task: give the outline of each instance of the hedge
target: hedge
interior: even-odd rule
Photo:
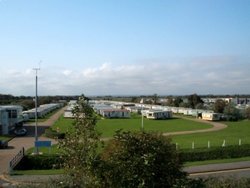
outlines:
[[[21,161],[15,168],[15,170],[28,170],[45,169],[58,169],[62,166],[59,165],[62,164],[63,160],[59,155],[58,155],[52,154],[54,155],[25,155]]]
[[[46,137],[52,138],[55,139],[55,138],[60,139],[64,139],[65,137],[65,133],[61,133],[54,130],[50,128],[46,129],[45,132]]]
[[[182,150],[180,152],[180,160],[182,160],[184,162],[200,161],[207,160],[226,159],[229,158],[237,158],[250,156],[250,145],[242,145],[240,146],[235,146],[217,147],[208,149],[204,149]]]
[[[237,158],[250,156],[250,145],[242,145],[240,146],[233,146],[219,147],[207,149],[180,150],[179,155],[181,161],[186,162],[198,161],[209,160],[221,159],[232,158]],[[25,155],[21,162],[17,165],[15,169],[18,170],[23,170],[44,169],[58,169],[63,162],[63,159],[57,154],[48,154],[44,155]]]

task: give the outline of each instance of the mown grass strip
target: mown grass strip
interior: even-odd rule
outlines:
[[[64,170],[62,169],[50,169],[48,170],[15,170],[10,174],[13,175],[54,175],[63,174],[64,172]]]

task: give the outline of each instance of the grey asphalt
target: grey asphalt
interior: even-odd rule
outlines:
[[[227,163],[219,164],[213,164],[197,166],[188,167],[184,168],[184,171],[188,172],[190,174],[200,173],[203,172],[220,171],[235,169],[237,169],[250,168],[250,161],[244,161],[242,162]]]
[[[189,167],[184,168],[184,171],[188,172],[191,178],[201,178],[216,177],[220,177],[239,178],[250,178],[250,161],[244,161],[240,162],[229,163],[219,164],[213,164],[197,166]]]

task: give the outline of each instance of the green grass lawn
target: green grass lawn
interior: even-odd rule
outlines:
[[[185,135],[180,135],[172,136],[172,139],[174,143],[178,143],[181,149],[182,148],[191,148],[193,141],[195,144],[195,148],[200,148],[207,147],[208,141],[210,141],[210,146],[213,147],[217,147],[222,145],[224,138],[226,142],[226,145],[238,145],[239,141],[240,138],[242,142],[242,144],[250,144],[250,121],[248,120],[242,120],[244,121],[232,122],[222,122],[227,125],[229,126],[225,129],[219,131],[213,132],[204,133],[200,133]]]
[[[198,161],[192,162],[188,162],[184,164],[185,167],[196,166],[202,165],[215,164],[229,163],[238,162],[246,161],[250,161],[250,157],[243,157],[241,158],[236,158],[226,159],[214,160]]]
[[[13,170],[15,171],[11,172],[11,175],[52,175],[63,174],[64,170],[63,172],[63,169],[51,169],[47,170]]]
[[[175,118],[167,120],[149,120],[145,118],[143,119],[144,125],[144,131],[163,132],[161,133],[169,132],[188,131],[192,130],[205,129],[211,128],[213,126],[206,124],[192,121],[179,118]],[[121,129],[127,131],[137,131],[141,130],[141,117],[134,117],[136,118],[126,119],[105,119],[98,121],[97,126],[98,131],[101,132],[103,137],[111,137],[114,135],[115,131]]]
[[[60,150],[58,148],[56,143],[54,146],[53,144],[50,148],[46,147],[40,147],[38,148],[39,152],[42,152],[44,154],[60,154]],[[28,155],[32,154],[35,150],[35,149],[33,146],[31,149],[30,147],[27,151],[26,149],[26,154]]]
[[[175,118],[166,120],[149,120],[145,118],[143,119],[144,123],[144,130],[148,131],[167,132],[190,131],[190,130],[207,129],[212,127],[212,126],[208,124],[196,122],[189,120],[179,118]],[[99,119],[97,123],[97,129],[101,134],[102,132],[102,137],[112,137],[117,130],[121,129],[127,131],[137,131],[141,130],[141,117],[137,115],[133,115],[131,118],[127,119]],[[72,125],[73,121],[72,119],[68,119],[61,116],[58,121],[54,124],[52,128],[56,130],[58,126],[60,132],[65,132],[68,130],[72,130]]]
[[[174,143],[178,143],[178,147],[185,149],[192,147],[192,142],[194,142],[195,148],[202,148],[207,147],[208,141],[210,141],[210,147],[217,147],[222,145],[224,138],[227,145],[238,145],[240,138],[243,144],[250,144],[250,120],[242,120],[244,121],[232,122],[222,122],[228,125],[226,129],[214,132],[203,133],[199,133],[183,135],[179,135],[171,136]],[[144,118],[144,129],[147,131],[170,132],[187,131],[191,130],[206,129],[212,127],[211,125],[204,123],[200,123],[189,120],[183,119],[180,117],[167,120],[149,120]],[[98,120],[97,127],[98,131],[102,133],[102,137],[112,137],[116,130],[123,129],[123,130],[138,131],[141,129],[141,117],[137,115],[133,115],[131,119],[102,119]],[[67,130],[72,128],[73,119],[67,119],[61,116],[60,118],[53,126],[54,129],[59,128],[61,132],[65,132]]]
[[[57,130],[58,127],[59,129],[59,131],[64,133],[68,131],[73,130],[72,127],[73,122],[74,120],[70,118],[65,118],[64,119],[63,114],[54,124],[52,127],[52,129]]]

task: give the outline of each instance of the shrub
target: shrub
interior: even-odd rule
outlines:
[[[64,139],[65,137],[65,133],[61,133],[54,130],[50,128],[49,128],[45,130],[45,134],[47,137],[55,139],[55,138],[60,139]]]
[[[180,157],[183,162],[199,161],[208,160],[221,159],[232,158],[236,158],[250,156],[250,145],[243,145],[241,146],[235,146],[219,147],[207,149],[202,149],[186,150],[182,150],[180,153]]]
[[[59,169],[62,162],[62,158],[58,155],[25,155],[23,159],[21,161],[15,168],[15,170],[32,170],[41,169],[39,170],[48,169]]]
[[[170,187],[179,185],[179,181],[186,181],[186,173],[181,172],[182,164],[179,160],[178,154],[173,144],[171,144],[170,139],[159,134],[140,132],[130,133],[132,132],[117,132],[113,140],[109,142],[108,146],[106,147],[101,155],[101,166],[97,166],[96,170],[100,170],[99,175],[102,179],[103,187]]]

